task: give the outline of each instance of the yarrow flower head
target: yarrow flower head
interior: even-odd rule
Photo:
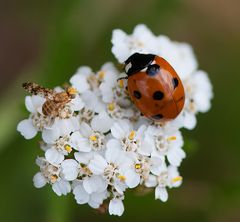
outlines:
[[[155,188],[155,198],[165,202],[168,198],[168,189],[181,186],[183,179],[178,170],[186,154],[183,148],[184,140],[181,132],[181,128],[192,129],[197,125],[196,113],[207,112],[211,106],[211,100],[213,96],[212,89],[207,73],[198,69],[198,65],[190,44],[171,41],[168,37],[162,35],[158,36],[154,35],[144,24],[136,26],[132,34],[128,35],[124,31],[117,29],[113,31],[112,42],[112,51],[119,63],[123,63],[134,53],[154,54],[162,57],[171,64],[181,80],[185,94],[185,102],[182,110],[177,117],[167,121],[155,122],[143,116],[133,103],[129,91],[125,74],[110,62],[105,63],[97,72],[86,66],[81,66],[69,81],[69,86],[62,88],[48,89],[33,83],[27,83],[23,86],[31,95],[26,96],[25,101],[26,108],[30,113],[29,117],[19,123],[17,129],[27,140],[35,137],[39,131],[42,137],[41,148],[44,152],[43,157],[38,157],[36,162],[40,170],[33,178],[34,186],[39,188],[49,184],[57,195],[66,195],[72,191],[77,204],[86,204],[95,209],[102,208],[107,205],[109,214],[121,216],[124,211],[125,190],[137,188],[138,186]],[[161,91],[154,96],[157,100],[162,99]],[[125,67],[125,72],[133,68],[131,64]],[[139,92],[135,92],[135,97],[140,98]],[[175,86],[179,83],[175,81]]]

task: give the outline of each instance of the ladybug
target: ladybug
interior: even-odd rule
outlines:
[[[128,79],[128,84],[127,88],[131,99],[133,102],[143,115],[155,121],[164,121],[171,120],[177,117],[183,108],[185,100],[185,96],[184,89],[183,85],[179,77],[176,72],[170,64],[163,58],[153,54],[147,54],[133,53],[124,63],[124,69],[127,76],[125,79]]]

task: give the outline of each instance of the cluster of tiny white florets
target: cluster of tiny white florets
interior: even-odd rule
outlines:
[[[196,125],[196,113],[209,111],[212,94],[212,87],[207,75],[204,71],[197,70],[198,65],[190,45],[171,41],[167,36],[156,36],[144,25],[137,25],[132,34],[128,35],[121,30],[114,30],[112,40],[112,51],[119,63],[123,63],[133,52],[152,53],[164,58],[174,67],[181,79],[185,89],[186,99],[184,109],[176,119],[162,124],[156,124],[140,115],[139,111],[134,106],[130,99],[126,88],[127,80],[116,81],[121,74],[112,63],[105,63],[98,72],[93,72],[91,68],[84,66],[80,67],[70,79],[70,85],[78,91],[77,96],[64,106],[68,115],[61,115],[52,120],[42,114],[42,108],[45,98],[37,95],[27,96],[25,100],[26,107],[30,114],[29,118],[22,121],[18,124],[17,130],[27,139],[33,138],[39,131],[42,135],[41,148],[44,152],[43,156],[37,158],[36,162],[40,169],[33,179],[34,185],[38,188],[42,187],[48,183],[57,195],[65,195],[72,192],[78,204],[88,204],[94,208],[99,208],[104,202],[108,203],[109,214],[121,216],[124,210],[123,200],[125,191],[140,186],[151,187],[155,189],[155,198],[165,202],[168,198],[168,188],[179,187],[183,178],[179,175],[178,168],[186,155],[183,149],[183,138],[179,128],[193,129]]]

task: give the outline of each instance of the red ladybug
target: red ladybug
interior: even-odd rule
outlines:
[[[143,115],[155,121],[163,121],[170,120],[176,118],[183,108],[185,99],[185,95],[183,85],[179,77],[176,72],[170,64],[164,59],[156,55],[150,54],[146,54],[134,53],[125,61],[124,68],[127,75],[128,83],[128,91],[131,98],[133,102]]]

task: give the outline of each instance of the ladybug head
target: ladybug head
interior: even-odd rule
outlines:
[[[151,64],[155,57],[155,55],[151,54],[146,54],[134,53],[124,62],[125,66],[124,67],[125,73],[129,76],[133,75],[133,74],[138,72],[145,68],[149,65]]]

